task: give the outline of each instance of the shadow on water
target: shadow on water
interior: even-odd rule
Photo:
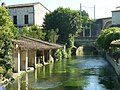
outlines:
[[[34,71],[27,73],[26,74],[26,75],[21,78],[20,78],[13,83],[12,83],[7,86],[6,85],[6,90],[120,90],[119,83],[116,75],[113,69],[108,63],[108,62],[104,60],[101,56],[96,56],[92,55],[94,56],[84,56],[74,57],[70,60],[64,60],[56,62],[56,63],[45,66],[38,68]]]

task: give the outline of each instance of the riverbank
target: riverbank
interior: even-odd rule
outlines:
[[[110,55],[106,53],[105,57],[110,64],[111,64],[115,71],[117,75],[119,80],[120,80],[120,63],[118,62],[116,62],[116,60],[114,58],[110,57]]]
[[[9,76],[11,77],[7,78],[3,77],[3,79],[0,79],[0,85],[6,86],[7,84],[13,81],[22,76],[27,72],[24,71],[22,71],[18,73],[11,73],[13,74]]]
[[[10,83],[15,80],[16,80],[21,77],[26,73],[34,70],[35,68],[31,67],[28,67],[30,68],[26,71],[21,71],[18,73],[12,73],[12,75],[10,75],[10,78],[7,78],[3,77],[3,79],[0,79],[0,85],[5,86],[9,83]],[[42,64],[36,64],[36,68],[40,67],[50,64],[51,63],[44,63],[44,65]]]

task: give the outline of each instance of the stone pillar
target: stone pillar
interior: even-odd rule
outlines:
[[[17,66],[18,66],[17,69],[18,74],[20,71],[20,50],[18,48],[18,57]]]
[[[26,49],[26,56],[25,67],[25,71],[27,71],[28,67],[28,49]]]
[[[43,57],[42,55],[42,63],[44,66],[45,62],[44,50],[42,52]]]
[[[37,61],[36,55],[36,51],[34,51],[35,55],[34,66],[36,69],[36,59]]]
[[[55,61],[54,60],[51,54],[51,50],[49,50],[49,60],[51,63]]]
[[[13,57],[15,66],[14,67],[14,72],[19,73],[20,71],[20,52],[19,48],[15,49],[13,51]]]
[[[27,70],[26,61],[27,57],[26,59],[26,50],[21,50],[20,53],[20,60],[21,66],[20,64],[20,69],[26,71]]]
[[[83,27],[83,37],[85,37],[85,29]]]

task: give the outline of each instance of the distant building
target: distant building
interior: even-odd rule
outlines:
[[[85,37],[98,37],[100,33],[101,30],[106,29],[110,27],[111,27],[112,23],[112,17],[105,17],[107,18],[103,18],[95,19],[95,22],[94,23],[90,25],[90,29],[85,31],[83,28],[83,30],[80,34],[80,36]]]
[[[42,26],[45,15],[45,14],[50,12],[47,8],[40,3],[38,2],[34,3],[32,3],[22,4],[10,5],[8,6],[9,10],[9,14],[13,21],[14,25],[20,29],[21,28],[27,25],[27,26],[36,25],[40,26],[41,27]]]
[[[115,10],[112,11],[112,26],[119,26],[120,28],[120,6],[118,7],[116,7]]]
[[[112,17],[106,17],[108,18],[104,18],[96,19],[94,24],[93,27],[93,31],[92,29],[93,36],[98,36],[99,35],[101,30],[106,29],[110,27],[111,27],[112,23]]]

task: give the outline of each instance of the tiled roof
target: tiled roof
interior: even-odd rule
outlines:
[[[26,49],[26,48],[31,49],[45,50],[52,49],[62,48],[63,46],[56,44],[51,43],[37,39],[32,38],[28,37],[22,37],[21,40],[13,40],[15,46],[17,43],[18,47],[20,47]]]
[[[16,8],[25,7],[29,7],[33,6],[37,4],[39,4],[44,7],[44,8],[50,12],[51,11],[47,9],[44,5],[39,2],[34,2],[36,3],[28,3],[20,4],[10,5],[7,7],[12,8]]]

